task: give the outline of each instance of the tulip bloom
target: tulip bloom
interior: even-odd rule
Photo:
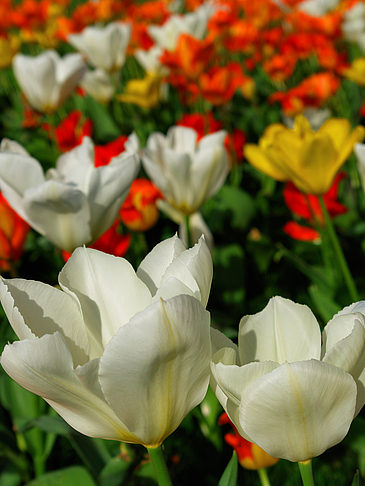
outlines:
[[[353,419],[365,403],[365,301],[354,304],[337,313],[324,329],[322,348],[320,329],[315,317],[308,307],[280,297],[271,298],[264,310],[254,315],[243,317],[239,325],[238,348],[228,339],[217,331],[213,334],[213,344],[216,350],[211,365],[212,377],[211,384],[218,398],[240,435],[263,448],[269,455],[293,461],[304,461],[319,455],[345,437]]]
[[[126,52],[130,38],[131,30],[130,24],[117,22],[111,22],[104,27],[91,26],[87,27],[79,34],[69,34],[68,40],[76,49],[80,51],[93,66],[108,72],[114,72],[119,70],[124,64],[126,57]]]
[[[154,133],[149,136],[142,158],[145,170],[163,194],[169,205],[181,213],[189,215],[197,211],[206,200],[217,192],[223,184],[227,174],[229,165],[227,153],[224,146],[226,133],[222,130],[204,137],[197,143],[197,133],[192,129],[186,127],[177,126],[170,128],[166,136],[160,133]]]
[[[39,282],[16,279],[0,280],[0,299],[9,320],[20,340],[6,346],[1,357],[1,364],[8,374],[25,388],[41,396],[74,428],[85,435],[141,444],[147,447],[157,447],[175,430],[188,412],[202,401],[207,389],[209,378],[209,362],[211,354],[209,314],[202,304],[208,300],[212,268],[210,254],[203,240],[192,249],[186,251],[179,238],[175,237],[158,244],[143,261],[136,273],[128,261],[88,248],[77,248],[60,273],[58,282],[62,290]]]
[[[68,54],[61,59],[56,51],[52,50],[47,50],[37,56],[28,56],[21,54],[14,55],[13,64],[14,74],[18,82],[30,105],[35,109],[44,113],[50,113],[56,110],[73,91],[76,87],[84,74],[86,70],[86,66],[80,54]]]
[[[33,158],[17,143],[5,141],[0,157],[0,185],[6,199],[25,221],[61,249],[71,252],[78,246],[92,242],[100,236],[112,225],[116,218],[121,205],[128,192],[131,183],[138,171],[139,163],[137,156],[129,152],[125,152],[116,157],[106,166],[94,168],[94,145],[90,138],[84,137],[82,144],[60,156],[55,169],[50,169],[45,176],[38,161]]]
[[[299,115],[295,119],[293,131],[280,124],[274,124],[269,126],[259,141],[259,145],[247,144],[244,150],[245,156],[254,167],[275,179],[281,181],[292,181],[300,191],[309,194],[320,195],[326,193],[330,188],[336,174],[351,152],[355,143],[363,140],[365,136],[365,127],[358,126],[352,131],[349,121],[345,119],[329,119],[316,132],[311,128],[309,123],[304,117]]]
[[[30,228],[28,224],[12,209],[2,194],[0,192],[0,270],[8,271],[10,267],[9,263],[17,261],[21,256],[26,238]]]

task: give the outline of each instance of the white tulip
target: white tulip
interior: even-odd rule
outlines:
[[[14,55],[13,66],[15,76],[22,90],[31,106],[35,109],[41,112],[47,113],[55,111],[75,89],[84,74],[86,70],[86,66],[80,54],[69,54],[61,58],[55,50],[47,50],[37,56],[28,56],[21,54]]]
[[[154,133],[149,136],[146,148],[143,153],[142,159],[145,170],[163,194],[171,206],[184,214],[191,214],[197,211],[207,199],[216,193],[223,184],[228,172],[228,156],[224,144],[226,132],[222,131],[207,135],[197,142],[197,133],[191,128],[177,126],[170,128],[166,136],[160,133]]]
[[[208,387],[211,350],[209,334],[209,314],[199,300],[207,301],[209,291],[212,265],[209,252],[203,240],[192,249],[186,251],[179,238],[175,237],[158,244],[144,260],[136,273],[127,261],[89,248],[77,248],[58,276],[61,290],[39,282],[18,279],[0,280],[0,298],[8,319],[21,340],[6,346],[1,357],[1,363],[6,372],[26,389],[41,396],[74,428],[85,435],[142,444],[149,447],[157,446],[176,429],[186,414],[202,400]]]
[[[129,23],[111,22],[104,27],[94,26],[87,26],[80,34],[69,34],[68,41],[78,50],[79,50],[94,67],[101,69],[105,71],[112,72],[119,70],[125,62],[126,56],[126,51],[129,43],[131,32],[131,27]]]
[[[94,145],[90,138],[84,137],[82,144],[59,157],[55,169],[50,169],[44,176],[41,164],[26,152],[21,153],[14,143],[4,142],[3,150],[0,154],[0,187],[10,205],[35,229],[63,250],[70,251],[83,244],[88,244],[95,240],[113,224],[121,205],[128,193],[130,185],[139,170],[139,158],[127,151],[114,158],[108,165],[94,168]]]
[[[350,41],[359,43],[358,44],[364,53],[365,51],[365,5],[360,2],[355,4],[345,12],[343,21],[342,26],[342,30],[345,38]]]
[[[201,40],[205,37],[208,22],[210,18],[216,10],[216,6],[209,3],[205,3],[194,11],[194,12],[183,15],[171,15],[163,25],[159,26],[152,25],[148,27],[148,33],[154,40],[157,46],[165,50],[173,51],[176,47],[180,34],[184,33],[189,34],[197,39]]]
[[[347,433],[353,419],[365,403],[365,302],[357,303],[336,314],[324,329],[322,347],[320,329],[315,317],[308,307],[280,297],[271,299],[265,309],[257,314],[243,317],[239,326],[238,347],[216,330],[212,334],[215,351],[211,365],[212,376],[211,383],[219,400],[242,436],[258,445],[271,455],[293,461],[305,461],[320,454],[343,439]]]

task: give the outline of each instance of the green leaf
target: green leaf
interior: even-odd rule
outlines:
[[[120,130],[111,117],[106,107],[89,96],[85,98],[85,108],[87,116],[91,118],[93,123],[93,135],[95,139],[99,142],[107,142],[116,138],[120,135]]]
[[[62,435],[70,434],[73,430],[60,416],[43,415],[26,423],[19,431],[23,432],[31,428],[36,427],[42,430],[42,431]]]
[[[38,478],[26,484],[26,486],[90,486],[95,486],[95,483],[90,475],[87,470],[79,466],[70,467],[53,472],[45,474]]]
[[[323,320],[327,322],[340,310],[340,306],[332,299],[328,292],[322,287],[315,285],[311,285],[308,290],[311,298]]]
[[[11,471],[4,471],[4,472],[0,474],[0,485],[3,486],[18,486],[22,483],[21,477],[17,472]]]
[[[221,189],[215,196],[206,202],[203,208],[203,214],[213,232],[221,231],[226,228],[226,222],[228,221],[233,229],[243,230],[247,228],[255,213],[255,207],[253,199],[248,193],[239,188],[231,186],[225,185]]]
[[[233,453],[232,457],[227,466],[218,484],[218,486],[237,486],[238,464],[236,452],[233,452]]]
[[[121,486],[126,476],[129,469],[133,463],[131,461],[129,462],[118,457],[113,457],[104,468],[101,473],[99,478],[100,480],[100,486]]]
[[[353,480],[351,484],[351,486],[360,486],[360,479],[359,470],[357,470],[354,476]]]

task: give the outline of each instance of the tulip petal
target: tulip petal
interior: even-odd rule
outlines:
[[[143,282],[138,278],[129,262],[122,258],[117,257],[89,248],[77,248],[60,273],[59,278],[60,285],[67,293],[68,289],[75,294],[80,302],[84,319],[90,333],[98,343],[102,342],[104,347],[121,326],[128,322],[133,315],[143,309],[151,303],[151,294]]]
[[[227,153],[223,145],[213,145],[197,152],[194,159],[189,177],[190,179],[190,190],[194,195],[194,199],[191,203],[191,207],[195,207],[197,211],[205,201],[216,193],[222,186],[227,176],[229,165]]]
[[[350,332],[347,336],[340,339],[335,343],[327,344],[326,352],[323,358],[323,361],[342,369],[352,375],[358,387],[357,400],[355,415],[359,412],[365,403],[365,328],[364,317],[360,314],[353,314],[342,315],[332,320],[330,338],[336,333],[334,327],[341,328],[346,321],[352,321],[352,327]]]
[[[263,375],[247,387],[239,411],[239,419],[241,427],[252,439],[256,443],[272,456],[286,459],[292,461],[304,461],[319,455],[327,449],[341,441],[347,433],[354,415],[356,399],[356,385],[351,375],[336,367],[314,360],[291,363],[286,363],[270,373]]]
[[[137,275],[148,287],[152,295],[154,295],[160,286],[162,277],[164,274],[167,268],[176,257],[186,250],[181,240],[176,235],[157,244],[142,261],[137,270]]]
[[[212,375],[210,384],[218,399],[232,421],[235,425],[241,435],[248,440],[252,441],[250,435],[241,427],[239,417],[239,406],[246,389],[249,385],[263,375],[269,373],[281,365],[271,362],[253,363],[240,367],[229,362],[233,357],[232,348],[225,348],[220,352],[216,353],[211,364],[211,371]]]
[[[114,157],[108,165],[99,167],[92,171],[89,183],[89,186],[85,192],[89,204],[91,216],[91,231],[94,239],[96,239],[108,229],[113,223],[123,202],[127,195],[133,180],[137,174],[139,167],[139,160],[136,154],[127,156],[122,156]]]
[[[23,196],[26,190],[30,188],[44,183],[44,176],[41,166],[37,160],[27,155],[16,153],[0,152],[0,184],[1,190],[11,206],[16,210],[23,219],[27,219],[23,206]]]
[[[237,354],[238,349],[236,344],[232,341],[222,332],[217,329],[213,328],[211,328],[211,334],[212,352],[213,356],[218,350],[225,348],[231,348],[235,350]],[[236,361],[235,361],[230,364],[236,364]]]
[[[72,358],[60,333],[46,335],[39,339],[19,341],[6,346],[1,357],[1,364],[7,373],[24,388],[42,397],[75,429],[88,436],[119,440],[131,440],[135,437],[130,433],[115,415],[106,402],[90,392],[77,377],[73,370]]]
[[[81,314],[78,304],[67,294],[51,286],[39,282],[20,279],[1,279],[0,284],[0,298],[6,314],[14,330],[20,339],[39,338],[44,335],[60,331],[63,335],[72,355],[75,366],[84,363],[87,359],[88,341]]]
[[[209,314],[197,300],[189,296],[178,296],[168,300],[153,304],[132,318],[130,322],[121,328],[107,346],[101,360],[99,377],[104,396],[115,412],[134,434],[140,438],[142,444],[148,446],[156,446],[162,443],[164,439],[174,431],[188,412],[202,401],[207,389],[209,378],[210,343],[209,334]]]
[[[253,144],[246,144],[244,148],[244,155],[251,165],[260,171],[271,177],[276,180],[280,181],[284,181],[288,180],[287,174],[272,161],[261,147]]]
[[[262,312],[250,316],[246,316],[241,319],[238,341],[239,345],[241,364],[245,364],[254,361],[273,361],[279,363],[310,359],[319,359],[321,350],[321,339],[319,325],[311,310],[307,306],[295,303],[281,297],[273,297]]]
[[[167,268],[161,279],[161,287],[164,283],[169,277],[174,277],[182,282],[195,293],[205,307],[208,301],[213,273],[213,267],[211,255],[203,237],[202,236],[197,244],[193,247],[183,252],[175,258]]]
[[[45,236],[58,247],[69,252],[73,251],[76,247],[89,242],[91,238],[90,230],[89,226],[90,216],[89,208],[84,194],[78,189],[71,185],[52,180],[49,180],[42,185],[28,189],[25,193],[23,203],[27,221],[38,231]]]

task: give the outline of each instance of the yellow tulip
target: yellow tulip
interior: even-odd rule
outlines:
[[[349,120],[337,118],[328,119],[316,132],[312,129],[307,119],[303,115],[298,115],[295,120],[293,129],[288,128],[281,124],[273,124],[268,127],[259,141],[259,145],[247,144],[244,151],[246,157],[251,164],[259,170],[279,181],[292,181],[301,192],[318,195],[326,193],[331,186],[335,175],[351,153],[355,143],[362,141],[365,136],[365,127],[359,126],[352,130]]]
[[[117,96],[117,99],[125,103],[132,103],[144,108],[150,108],[156,106],[160,102],[161,94],[161,77],[151,73],[147,73],[143,79],[133,79],[128,82],[125,88],[125,92]]]
[[[21,42],[18,36],[9,36],[9,38],[0,38],[0,68],[5,68],[10,66],[12,62],[13,57],[18,51],[20,47]]]
[[[349,68],[345,69],[342,73],[344,76],[353,81],[361,86],[365,86],[365,57],[361,57],[354,60]]]

